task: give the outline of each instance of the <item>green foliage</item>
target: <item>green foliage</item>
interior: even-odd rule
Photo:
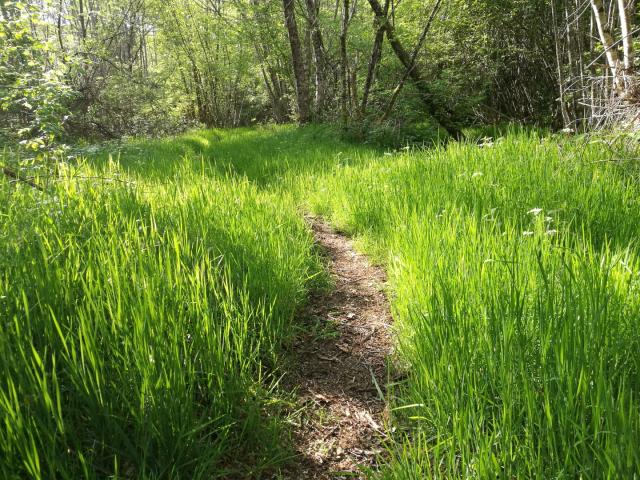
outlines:
[[[84,113],[75,116],[72,127],[76,129],[76,133],[81,133],[86,137],[114,139],[129,135],[156,137],[167,135],[198,125],[198,122],[183,115],[180,99],[165,94],[166,85],[156,82],[137,74],[125,74],[114,73],[106,80],[104,85]]]
[[[167,7],[167,2],[152,2],[152,8],[159,28],[157,37],[158,47],[165,59],[162,69],[162,74],[173,79],[173,84],[183,92],[192,111],[186,113],[206,126],[227,127],[245,125],[265,116],[265,111],[269,108],[267,95],[260,81],[262,65],[255,59],[256,49],[261,49],[264,63],[271,61],[269,50],[282,47],[277,44],[282,40],[282,26],[274,18],[274,3],[268,2],[263,6],[245,2],[230,2],[220,5],[218,9],[206,4],[187,0],[172,0]],[[255,18],[259,10],[265,21],[258,22]],[[238,28],[230,28],[230,24],[237,24]],[[258,40],[264,40],[265,45],[258,44]]]
[[[292,315],[319,269],[309,234],[290,197],[263,192],[246,180],[225,178],[206,160],[181,148],[178,141],[157,145],[147,167],[162,165],[167,169],[161,180],[145,173],[145,156],[135,157],[131,149],[125,161],[140,169],[128,174],[121,163],[109,160],[69,167],[61,181],[46,194],[0,181],[0,316],[3,325],[0,341],[0,474],[4,478],[102,478],[107,476],[134,478],[216,478],[259,473],[281,462],[289,454],[280,441],[280,424],[275,422],[279,404],[266,396],[269,384],[275,380],[275,355],[281,342],[293,332]],[[191,136],[201,142],[216,141],[210,133]],[[137,144],[146,154],[155,144]]]
[[[323,178],[310,202],[316,212],[332,217],[339,227],[360,236],[366,249],[388,265],[399,339],[399,356],[408,380],[396,385],[393,399],[397,443],[390,446],[391,461],[381,476],[391,479],[450,478],[630,478],[640,467],[637,445],[640,440],[639,361],[640,281],[636,240],[639,233],[639,191],[631,161],[620,163],[601,162],[610,155],[602,144],[540,137],[534,133],[511,134],[495,141],[484,141],[482,146],[459,144],[387,158],[369,165],[340,168],[339,174]]]
[[[54,57],[49,43],[41,41],[33,34],[34,26],[41,22],[38,8],[19,2],[3,2],[3,14],[0,20],[0,117],[4,121],[0,131],[0,139],[4,136],[4,142],[17,141],[27,149],[31,151],[39,152],[51,149],[64,136],[64,124],[69,114],[69,103],[74,93],[61,77],[61,70]]]
[[[397,118],[381,122],[376,119],[368,118],[359,123],[348,124],[345,128],[343,134],[346,139],[383,148],[404,148],[420,146],[429,147],[449,139],[448,133],[437,124],[437,122],[422,113],[422,121],[413,111],[414,115],[409,115],[403,119]]]
[[[0,316],[5,327],[0,334],[0,422],[0,474],[5,477],[194,477],[265,476],[286,462],[286,415],[270,383],[278,376],[280,346],[295,330],[294,313],[322,271],[299,210],[312,209],[358,237],[360,246],[387,266],[399,341],[397,364],[407,379],[390,387],[394,432],[382,478],[569,478],[630,477],[640,468],[639,361],[640,278],[636,240],[640,232],[638,170],[631,151],[609,163],[609,143],[550,136],[526,129],[469,130],[474,142],[400,153],[340,142],[335,128],[316,126],[299,130],[289,127],[198,131],[165,140],[137,140],[85,149],[91,161],[70,168],[49,195],[0,182]]]
[[[184,0],[112,0],[100,2],[62,0],[58,2],[27,0],[3,3],[0,68],[7,143],[15,143],[18,130],[30,149],[44,149],[64,133],[76,138],[116,138],[139,135],[159,136],[199,125],[227,127],[274,121],[281,123],[293,119],[296,105],[291,53],[279,1],[234,0],[225,2]],[[346,66],[342,66],[339,38],[342,24],[340,9],[319,1],[318,26],[321,58],[315,62],[315,35],[307,2],[296,2],[296,14],[308,83],[322,101],[313,107],[315,120],[348,123],[354,137],[386,145],[429,142],[440,135],[425,131],[426,124],[445,117],[460,126],[489,121],[516,120],[549,125],[557,116],[554,34],[547,26],[550,20],[549,0],[468,1],[454,0],[443,3],[421,48],[415,51],[414,71],[418,71],[434,107],[425,107],[425,95],[419,93],[411,79],[405,81],[393,109],[388,109],[389,99],[407,73],[385,38],[364,112],[360,111],[377,26],[369,4],[352,2],[346,37]],[[408,0],[394,6],[392,24],[408,56],[412,56],[434,3]],[[344,67],[348,75],[345,93],[341,73]],[[346,116],[342,116],[342,97],[346,98]]]

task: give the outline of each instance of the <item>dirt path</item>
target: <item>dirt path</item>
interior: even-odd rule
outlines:
[[[309,219],[317,242],[328,258],[329,268],[335,283],[334,289],[312,295],[308,305],[302,313],[302,319],[309,327],[293,346],[292,365],[294,369],[286,380],[288,386],[297,390],[301,404],[305,406],[299,426],[295,433],[295,444],[300,459],[296,468],[287,474],[285,478],[308,479],[341,478],[341,472],[350,478],[360,478],[361,467],[375,468],[377,456],[382,452],[381,443],[384,437],[385,403],[382,398],[387,380],[387,358],[391,353],[390,314],[387,298],[382,290],[386,279],[383,269],[370,264],[365,256],[355,252],[351,240],[335,232],[319,219]]]

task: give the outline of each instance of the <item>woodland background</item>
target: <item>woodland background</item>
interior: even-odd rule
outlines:
[[[360,140],[394,144],[430,140],[440,136],[459,136],[464,125],[510,121],[581,131],[632,118],[637,97],[635,75],[636,8],[634,0],[440,0],[429,2],[413,0],[40,0],[2,1],[0,35],[0,133],[4,144],[20,142],[34,152],[44,151],[75,138],[110,139],[130,135],[163,135],[195,126],[232,127],[265,122],[340,122],[348,135]]]

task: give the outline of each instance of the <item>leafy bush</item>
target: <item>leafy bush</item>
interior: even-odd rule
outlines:
[[[32,35],[32,25],[40,22],[39,12],[35,7],[16,2],[5,2],[6,17],[3,15],[0,21],[0,116],[2,123],[0,134],[6,143],[18,141],[26,149],[36,152],[44,152],[52,149],[64,136],[64,126],[69,114],[69,103],[73,97],[73,92],[62,78],[61,66],[56,64],[49,44],[41,41]]]

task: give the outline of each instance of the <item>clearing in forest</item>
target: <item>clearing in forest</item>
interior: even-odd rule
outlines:
[[[341,141],[331,126],[315,126],[196,131],[161,140],[135,139],[86,151],[87,161],[68,164],[59,179],[32,178],[45,189],[0,181],[0,424],[10,427],[0,431],[0,478],[60,478],[313,479],[350,477],[383,480],[486,478],[634,478],[640,470],[640,250],[640,188],[636,156],[614,155],[611,144],[509,128],[492,143],[456,142],[431,148],[389,152]],[[299,212],[309,212],[357,240],[362,252],[383,266],[387,275],[353,250],[351,242],[320,221],[304,219]],[[387,364],[390,353],[404,376],[389,378]],[[391,335],[386,291],[394,314]],[[334,277],[332,289],[324,288],[327,271]]]

